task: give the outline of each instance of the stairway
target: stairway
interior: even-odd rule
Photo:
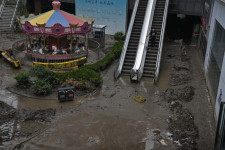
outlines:
[[[124,62],[122,70],[122,72],[120,72],[124,75],[130,75],[130,72],[134,64],[135,59],[140,37],[142,29],[142,27],[144,19],[147,6],[148,0],[140,0],[139,3],[136,14],[132,30],[128,46]]]
[[[154,15],[152,26],[157,32],[156,45],[156,47],[151,47],[151,40],[149,40],[145,62],[143,74],[143,77],[149,77],[154,78],[156,65],[157,58],[159,45],[159,41],[161,33],[162,24],[163,22],[163,18],[165,6],[166,0],[157,0],[156,3],[156,5]]]
[[[7,1],[5,7],[3,8],[3,12],[1,17],[0,20],[0,32],[10,32],[11,30],[10,26],[12,19],[16,6],[16,4],[8,3],[11,1]]]

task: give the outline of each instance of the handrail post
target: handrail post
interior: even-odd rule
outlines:
[[[1,17],[1,16],[3,12],[3,10],[5,6],[6,0],[3,0],[1,4],[0,11],[0,19]]]
[[[15,18],[16,14],[18,10],[17,11],[18,7],[18,6],[21,0],[17,0],[16,6],[14,11],[12,19],[10,24],[10,28],[12,28],[12,25]]]

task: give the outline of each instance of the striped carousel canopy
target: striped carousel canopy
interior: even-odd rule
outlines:
[[[94,21],[90,18],[85,18],[81,15],[79,16],[75,16],[64,11],[60,10],[61,3],[57,0],[56,0],[52,2],[53,10],[51,10],[47,12],[33,17],[27,18],[23,20],[20,20],[20,25],[23,31],[30,33],[41,33],[45,32],[47,34],[51,34],[51,32],[54,33],[54,29],[59,29],[61,30],[56,30],[59,32],[58,33],[62,34],[63,30],[64,32],[66,31],[71,34],[75,34],[76,33],[80,34],[84,34],[89,31],[92,26]],[[54,26],[58,26],[56,27],[54,28]],[[48,31],[47,33],[44,31]],[[45,30],[42,29],[45,28]],[[70,28],[70,33],[69,31]]]

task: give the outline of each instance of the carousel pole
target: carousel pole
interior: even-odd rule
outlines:
[[[30,47],[31,49],[31,34],[29,37],[29,41]]]
[[[43,42],[43,50],[45,50],[46,44],[46,40],[45,42],[46,38],[47,37],[43,36],[44,39],[43,40],[44,44]]]
[[[89,34],[87,32],[86,36],[87,36],[86,46],[87,50],[88,50],[89,41],[88,43],[89,38]]]
[[[28,38],[28,35],[26,33],[26,43],[25,41],[26,45],[26,50],[28,54],[28,40],[27,42]]]
[[[72,53],[72,47],[73,37],[71,33],[71,36],[70,47]]]

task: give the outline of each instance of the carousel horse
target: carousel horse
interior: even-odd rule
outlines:
[[[57,47],[54,45],[53,44],[52,49],[54,52],[52,54],[54,55],[58,53]]]

